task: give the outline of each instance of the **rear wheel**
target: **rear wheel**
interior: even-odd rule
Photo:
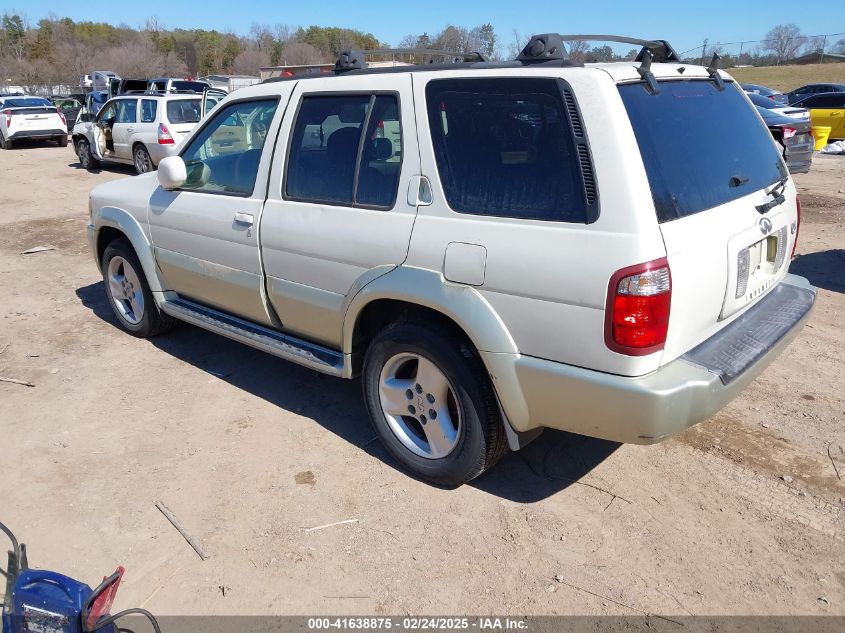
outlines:
[[[76,149],[78,158],[82,167],[90,171],[98,168],[101,162],[93,156],[89,142],[86,138],[82,138],[77,142]]]
[[[59,147],[67,147],[68,143],[68,137],[66,134],[59,137],[57,137],[56,141]]]
[[[0,133],[0,149],[9,150],[13,148],[13,141],[9,140],[6,140],[2,133]]]
[[[139,144],[134,148],[133,155],[133,161],[137,174],[143,174],[153,170],[153,165],[148,152],[144,146]]]
[[[443,336],[443,329],[428,323],[397,322],[374,337],[366,354],[362,379],[366,404],[373,425],[384,446],[404,467],[418,477],[441,485],[454,486],[472,480],[494,464],[506,450],[506,440],[494,393],[483,364],[476,351],[469,343],[456,336]]]
[[[137,337],[148,338],[170,330],[177,323],[174,319],[161,313],[156,304],[140,263],[130,243],[124,239],[118,239],[111,242],[105,249],[102,262],[102,271],[107,298],[122,328]]]

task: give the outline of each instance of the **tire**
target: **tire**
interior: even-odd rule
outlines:
[[[56,141],[58,146],[61,147],[67,147],[68,143],[68,138],[67,134],[66,134],[59,137],[57,137]]]
[[[373,338],[365,356],[362,379],[365,401],[374,429],[388,452],[413,475],[436,484],[452,487],[472,480],[494,465],[507,449],[506,439],[495,395],[484,366],[476,350],[460,337],[443,335],[444,329],[432,323],[399,321],[387,327]],[[445,395],[440,381],[445,380]]]
[[[125,239],[120,238],[111,242],[105,249],[101,266],[106,295],[122,329],[139,338],[149,338],[170,330],[176,325],[175,319],[161,313],[156,304],[140,263],[130,243]]]
[[[133,150],[133,161],[137,175],[143,174],[155,170],[148,152],[143,144],[137,144]]]
[[[77,156],[83,168],[89,171],[93,171],[99,167],[100,161],[92,154],[89,141],[85,138],[81,138],[76,145],[76,150]]]
[[[2,133],[0,133],[0,149],[7,150],[11,150],[13,147],[13,141],[9,140],[6,140]]]

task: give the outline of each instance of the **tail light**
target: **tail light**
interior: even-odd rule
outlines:
[[[57,108],[56,111],[64,125],[67,125],[66,117],[63,113],[60,108]]]
[[[796,135],[798,129],[788,126],[783,126],[782,128],[783,132],[783,136],[784,140],[790,139]]]
[[[10,125],[11,123],[12,114],[11,110],[6,110],[1,113],[6,116],[6,122],[5,122],[7,129]]]
[[[157,141],[159,145],[163,145],[176,144],[168,128],[164,123],[160,123],[158,127],[157,137]]]
[[[667,259],[663,258],[618,270],[611,278],[608,288],[605,329],[605,342],[608,348],[618,353],[633,356],[646,355],[663,349],[667,336],[671,299],[671,275]]]
[[[797,246],[801,220],[801,206],[800,199],[796,194],[796,200],[797,218],[795,224],[793,247],[791,252],[790,259],[792,259],[795,257],[795,253]]]

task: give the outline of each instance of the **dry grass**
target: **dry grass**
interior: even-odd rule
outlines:
[[[782,91],[787,92],[806,84],[824,82],[845,83],[845,63],[834,63],[830,64],[791,65],[781,66],[738,68],[726,69],[738,82],[758,84]]]

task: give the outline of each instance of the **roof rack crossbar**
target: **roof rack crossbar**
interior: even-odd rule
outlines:
[[[437,49],[415,48],[382,48],[361,51],[366,55],[380,55],[401,54],[414,55],[424,57],[433,56],[478,61],[489,61],[482,53],[477,51],[465,52],[450,51]]]
[[[638,38],[607,34],[564,34],[558,36],[562,42],[581,41],[603,41],[630,44],[640,46],[641,49],[636,59],[637,62],[642,62],[645,50],[650,50],[653,57],[653,61],[660,63],[673,62],[681,62],[680,58],[670,44],[665,39],[649,40]]]

